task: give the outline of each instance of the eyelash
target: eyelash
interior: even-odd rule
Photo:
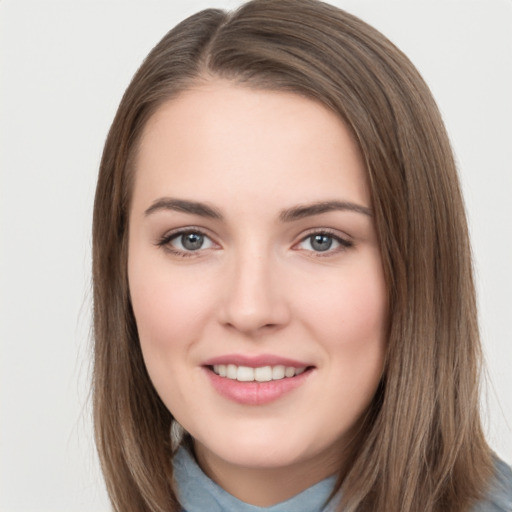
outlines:
[[[183,229],[166,234],[159,239],[156,245],[177,256],[185,258],[197,256],[200,251],[209,249],[200,248],[196,250],[182,250],[174,248],[171,244],[172,241],[177,239],[182,236],[191,234],[198,235],[207,239],[213,244],[215,244],[207,234],[202,229],[191,227]],[[327,257],[353,247],[353,242],[341,237],[333,231],[326,229],[322,229],[313,231],[302,237],[300,241],[293,246],[296,247],[310,239],[310,245],[314,236],[323,236],[328,237],[340,245],[334,249],[328,248],[324,251],[319,251],[304,249],[306,252],[310,252],[316,257]]]
[[[318,236],[323,236],[328,237],[340,245],[336,248],[332,249],[329,247],[327,250],[323,251],[306,250],[307,252],[311,252],[314,257],[328,257],[351,248],[354,246],[353,242],[342,237],[336,232],[332,230],[328,229],[322,229],[318,230],[314,230],[305,235],[301,239],[295,246],[302,244],[308,240],[310,240],[311,245],[313,237]]]
[[[209,240],[214,244],[210,237],[202,230],[198,228],[194,228],[193,226],[168,233],[161,237],[156,244],[156,245],[173,254],[174,255],[185,258],[189,257],[193,257],[197,255],[201,250],[201,248],[197,250],[182,250],[174,248],[171,244],[172,241],[177,239],[183,236],[192,234],[201,236]]]

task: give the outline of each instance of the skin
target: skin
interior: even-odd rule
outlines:
[[[138,154],[130,218],[128,270],[131,296],[144,359],[154,386],[169,410],[193,437],[196,457],[204,471],[226,490],[243,501],[260,506],[268,506],[287,499],[342,468],[343,456],[361,417],[371,401],[383,371],[387,311],[386,292],[364,163],[354,140],[340,118],[317,102],[289,93],[258,91],[215,79],[187,91],[161,106],[145,127]],[[311,367],[301,385],[266,405],[239,404],[219,394],[212,386],[203,362],[227,354],[255,355],[270,354],[306,362]],[[341,209],[283,219],[283,211],[328,201],[346,202],[360,209]],[[197,202],[212,208],[222,219],[162,207],[162,197]],[[186,251],[176,229],[205,233],[201,248]],[[311,235],[326,232],[332,247],[322,252],[313,245]]]

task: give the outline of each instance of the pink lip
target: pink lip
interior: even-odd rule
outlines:
[[[263,382],[243,382],[218,376],[209,366],[204,366],[203,368],[213,387],[219,394],[226,398],[239,404],[255,406],[258,405],[264,405],[275,401],[294,390],[306,382],[314,370],[310,367],[304,372],[299,375],[278,380]],[[302,367],[306,365],[298,365],[295,367]],[[295,366],[293,363],[286,366]]]
[[[301,368],[311,366],[311,364],[275,355],[267,354],[263,354],[255,356],[251,356],[238,354],[229,354],[220,356],[209,359],[202,364],[205,366],[211,366],[221,364],[234,364],[238,366],[245,366],[255,368],[265,366],[275,366],[280,365],[297,368]]]

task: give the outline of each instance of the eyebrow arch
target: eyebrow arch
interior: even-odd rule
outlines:
[[[203,203],[192,201],[165,197],[155,200],[152,204],[144,213],[147,216],[157,211],[168,210],[193,214],[213,219],[222,220],[222,215],[218,210]]]
[[[279,217],[282,222],[290,222],[307,217],[329,212],[332,211],[350,211],[366,215],[371,217],[374,214],[370,208],[350,202],[333,200],[331,201],[325,201],[314,203],[307,205],[301,205],[286,209],[281,212]]]

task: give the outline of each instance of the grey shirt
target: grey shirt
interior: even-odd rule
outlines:
[[[325,503],[333,490],[336,480],[335,476],[325,479],[286,501],[269,507],[258,507],[241,501],[228,493],[206,476],[185,448],[181,446],[173,460],[175,478],[177,485],[180,502],[184,508],[184,512],[335,512],[340,499],[338,495],[326,505]],[[496,466],[496,475],[487,497],[473,509],[473,512],[512,512],[512,471],[506,464],[497,459]]]

